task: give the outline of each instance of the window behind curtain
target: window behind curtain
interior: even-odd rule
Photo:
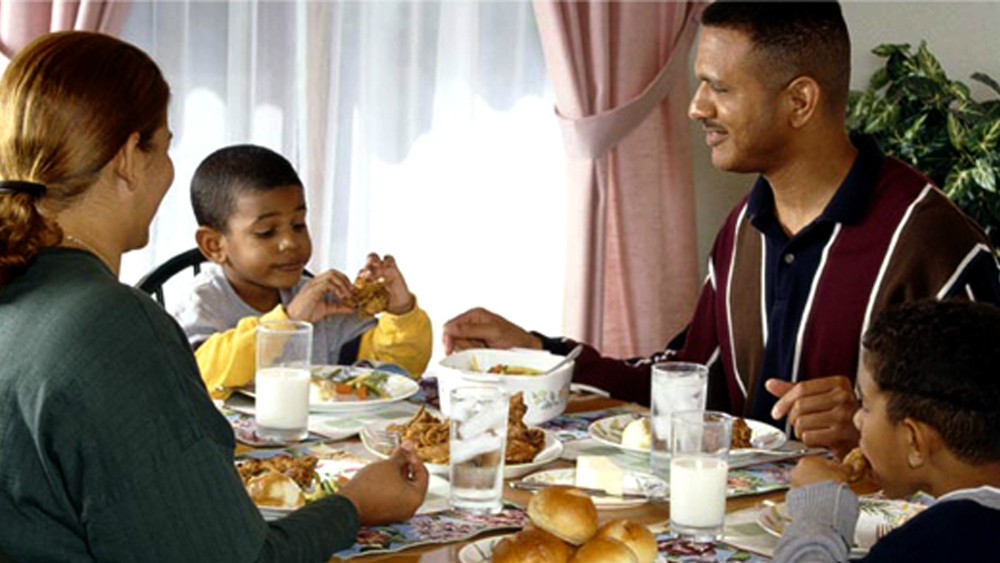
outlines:
[[[133,3],[123,36],[149,52],[161,65],[172,88],[171,122],[176,179],[153,225],[149,247],[125,257],[121,279],[130,284],[156,264],[193,245],[195,225],[188,197],[190,178],[201,159],[223,145],[250,142],[268,146],[289,158],[306,184],[314,249],[310,270],[334,268],[354,277],[369,252],[391,253],[435,326],[435,361],[440,357],[440,327],[447,319],[473,306],[485,306],[530,329],[561,333],[566,236],[564,158],[533,12],[529,2],[235,2]]]

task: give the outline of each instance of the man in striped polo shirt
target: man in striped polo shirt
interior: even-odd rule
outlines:
[[[1000,268],[982,230],[924,176],[901,161],[884,155],[870,136],[849,137],[845,121],[850,72],[850,40],[840,7],[836,2],[741,2],[719,0],[705,9],[694,68],[700,84],[690,104],[689,116],[701,123],[717,169],[760,174],[747,197],[734,208],[716,238],[708,265],[708,275],[690,325],[659,354],[625,361],[603,357],[589,346],[576,362],[574,380],[604,387],[620,398],[649,402],[651,362],[679,358],[710,365],[709,406],[773,424],[783,424],[808,445],[825,445],[842,455],[857,443],[858,435],[850,419],[858,406],[852,385],[858,368],[862,334],[872,318],[889,304],[928,297],[959,297],[1000,303]],[[443,332],[447,351],[469,345],[541,347],[563,355],[576,343],[527,332],[489,311],[475,309],[450,321]]]

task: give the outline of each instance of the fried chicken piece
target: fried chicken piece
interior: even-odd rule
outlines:
[[[449,443],[446,441],[439,444],[424,446],[418,446],[416,452],[420,459],[426,463],[441,464],[447,464],[449,461]]]
[[[848,481],[852,483],[856,482],[868,476],[871,471],[871,466],[869,461],[863,453],[860,448],[853,448],[844,458],[841,464],[843,468],[847,470],[849,476]]]
[[[732,425],[731,448],[733,449],[748,448],[752,447],[751,439],[753,434],[752,430],[743,418],[735,418]]]

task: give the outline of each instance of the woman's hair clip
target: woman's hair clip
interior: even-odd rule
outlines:
[[[17,180],[0,180],[0,193],[25,193],[37,198],[43,196],[47,189],[46,186],[42,184],[34,182]]]

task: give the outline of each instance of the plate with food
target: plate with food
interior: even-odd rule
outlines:
[[[409,377],[376,369],[349,366],[321,365],[311,367],[310,394],[310,411],[317,412],[341,414],[378,409],[382,406],[407,399],[419,391],[419,384]],[[255,397],[255,388],[252,384],[238,389],[242,394]]]
[[[601,418],[589,425],[588,432],[591,438],[600,443],[620,449],[630,453],[648,455],[651,447],[650,416],[630,413]],[[779,429],[763,422],[734,417],[731,455],[738,455],[756,450],[771,450],[779,448],[786,442],[787,436]]]
[[[862,556],[883,536],[903,524],[926,508],[932,499],[925,495],[918,495],[907,500],[889,499],[877,494],[858,497],[859,516],[851,549],[851,558]],[[785,502],[764,501],[758,505],[756,521],[767,532],[779,538],[792,520]]]
[[[242,459],[237,462],[237,469],[248,493],[266,520],[274,520],[285,516],[308,503],[336,493],[359,470],[371,461],[340,450],[325,454],[323,458],[313,455],[294,456],[286,454],[280,454],[267,457]]]
[[[449,419],[441,419],[428,412],[424,406],[411,418],[380,422],[369,426],[361,431],[360,436],[365,447],[374,454],[383,458],[387,457],[394,447],[405,439],[417,443],[417,454],[425,463],[432,474],[447,475],[449,470]],[[558,459],[564,447],[554,433],[539,428],[529,427],[523,423],[523,415],[526,409],[519,393],[510,398],[504,477],[508,479],[524,476],[544,464]]]

